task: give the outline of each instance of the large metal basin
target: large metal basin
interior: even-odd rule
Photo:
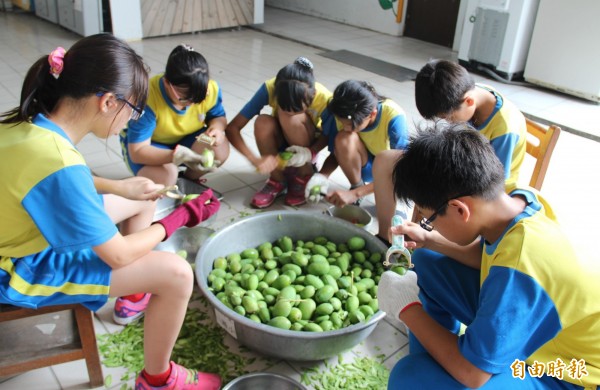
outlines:
[[[332,241],[338,243],[346,242],[352,236],[364,237],[368,251],[385,252],[387,248],[375,237],[363,229],[343,220],[313,212],[293,211],[271,211],[247,217],[228,226],[217,232],[203,244],[196,258],[196,278],[200,288],[214,308],[217,321],[225,330],[242,344],[254,350],[269,356],[291,360],[302,361],[319,360],[334,356],[353,347],[364,339],[373,331],[379,320],[385,317],[385,313],[379,310],[367,323],[360,323],[341,329],[323,332],[306,332],[286,330],[267,325],[257,323],[236,313],[221,302],[208,290],[207,277],[211,270],[214,259],[258,245],[268,241],[272,242],[286,234],[294,239],[308,240],[320,235],[326,236]]]

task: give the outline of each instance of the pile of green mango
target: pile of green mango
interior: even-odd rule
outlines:
[[[351,237],[344,243],[337,244],[322,236],[316,237],[311,241],[293,240],[288,236],[282,236],[274,242],[265,242],[255,248],[250,248],[214,260],[212,269],[207,278],[209,288],[222,303],[239,314],[257,322],[288,330],[321,332],[337,329],[368,320],[378,311],[377,285],[384,270],[382,263],[384,254],[379,252],[369,253],[364,238],[357,236]]]

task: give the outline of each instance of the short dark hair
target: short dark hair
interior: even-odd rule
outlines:
[[[346,80],[337,86],[328,105],[328,109],[336,116],[343,119],[350,119],[354,129],[367,118],[380,101],[384,100],[384,97],[380,96],[372,85],[366,81]]]
[[[23,83],[19,106],[7,112],[2,114],[2,123],[18,123],[31,120],[33,116],[39,113],[46,115],[52,112],[56,104],[61,98],[66,97],[77,99],[101,92],[109,92],[123,96],[136,106],[141,108],[145,106],[148,90],[148,68],[144,63],[141,57],[125,42],[109,34],[103,33],[82,38],[70,47],[64,55],[62,71],[56,79],[51,73],[47,55],[42,56],[30,67]]]
[[[291,64],[289,64],[280,69],[275,78],[275,94],[278,106],[281,110],[291,112],[300,112],[312,104],[316,91],[312,63],[307,59],[303,57],[299,57]]]
[[[209,71],[208,64],[204,56],[195,50],[191,46],[184,44],[180,44],[172,50],[168,58],[164,76],[172,85],[190,88],[187,97],[194,103],[201,103],[206,97],[209,80]]]
[[[432,60],[422,67],[416,76],[415,85],[415,100],[418,111],[425,119],[431,119],[448,114],[459,108],[463,101],[466,93],[476,86],[472,77],[465,68],[460,65],[450,61],[444,60]]]
[[[495,198],[504,191],[504,170],[489,141],[469,125],[465,123],[454,124],[442,121],[420,127],[416,132],[403,155],[395,165],[393,173],[394,191],[399,200],[406,202],[411,200],[419,206],[431,209],[437,209],[445,202],[456,197],[470,195],[490,200]],[[443,216],[445,208],[440,211]]]

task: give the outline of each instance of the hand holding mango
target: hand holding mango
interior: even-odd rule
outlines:
[[[308,182],[306,186],[305,192],[305,196],[306,200],[312,203],[318,203],[321,199],[327,195],[329,183],[327,177],[319,173],[315,173]]]
[[[186,165],[190,169],[203,172],[208,171],[212,171],[220,165],[219,161],[215,159],[214,151],[209,148],[206,149],[200,154],[182,145],[177,145],[174,150],[172,162],[178,166],[182,164]]]
[[[291,152],[292,154],[290,158],[288,159],[287,166],[292,167],[301,167],[307,164],[310,164],[315,156],[313,152],[309,148],[305,147],[299,146],[294,145],[286,148],[286,152]]]
[[[278,169],[282,170],[286,168],[288,164],[288,161],[292,158],[293,154],[293,152],[285,151],[279,153],[277,157],[278,161],[277,165]]]

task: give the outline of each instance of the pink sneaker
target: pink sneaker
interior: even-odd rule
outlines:
[[[283,183],[277,182],[269,178],[264,187],[254,195],[251,201],[251,205],[256,208],[262,209],[270,206],[274,203],[275,199],[279,196],[284,192],[286,187]]]
[[[114,308],[113,314],[113,318],[114,322],[120,325],[127,325],[143,316],[144,312],[148,305],[151,295],[150,293],[146,293],[140,301],[136,302],[132,302],[128,300],[121,297],[117,298]]]
[[[136,380],[135,386],[135,390],[150,390],[154,389],[169,390],[219,390],[221,385],[221,380],[219,376],[215,374],[198,372],[198,371],[186,368],[182,366],[178,365],[171,361],[170,363],[171,369],[171,373],[165,385],[158,387],[154,387],[148,384],[142,373],[139,374]]]
[[[306,203],[305,194],[305,189],[307,183],[312,176],[308,175],[303,177],[298,176],[294,176],[290,178],[289,182],[288,191],[285,197],[285,204],[292,206],[298,206]]]

